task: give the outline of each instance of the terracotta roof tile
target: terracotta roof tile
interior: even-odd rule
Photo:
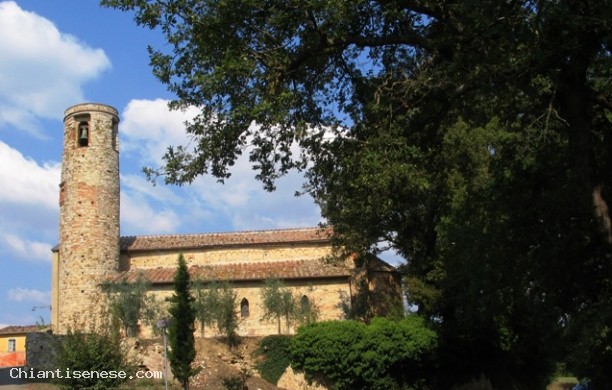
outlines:
[[[37,325],[17,326],[13,325],[15,326],[8,326],[0,329],[0,334],[17,334],[21,333],[38,332],[47,329],[47,328],[43,326],[43,327]]]
[[[329,231],[316,228],[300,228],[298,229],[292,229],[236,232],[218,233],[194,234],[161,235],[157,236],[131,236],[121,237],[120,246],[122,251],[139,251],[173,249],[187,249],[207,247],[272,244],[307,242],[320,242],[329,241]]]
[[[348,277],[352,272],[346,267],[330,265],[318,260],[298,260],[296,261],[283,261],[240,263],[218,264],[202,266],[191,266],[189,270],[192,280],[198,280],[210,281],[214,280],[223,281],[239,281],[264,280],[269,278],[288,279]],[[117,282],[121,281],[134,282],[140,275],[154,284],[172,283],[176,268],[165,268],[160,267],[149,269],[136,269],[123,272],[111,282]]]

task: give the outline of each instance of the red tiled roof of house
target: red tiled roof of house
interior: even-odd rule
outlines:
[[[296,229],[233,232],[221,233],[191,234],[164,235],[154,236],[133,236],[121,237],[120,246],[122,251],[132,251],[189,249],[207,247],[273,244],[307,242],[320,242],[329,241],[330,231],[317,228],[300,228]]]
[[[42,330],[44,330],[47,328],[44,326],[42,327],[37,325],[33,325],[21,326],[14,325],[12,326],[8,326],[0,329],[0,334],[14,334],[34,332],[38,332]]]
[[[189,272],[192,280],[216,281],[245,281],[264,280],[269,278],[286,279],[326,278],[347,277],[352,274],[347,267],[327,264],[319,260],[295,260],[293,261],[280,261],[202,265],[189,267]],[[115,278],[111,282],[134,282],[140,276],[154,284],[161,284],[172,283],[177,268],[159,267],[147,269],[137,269],[126,271]]]

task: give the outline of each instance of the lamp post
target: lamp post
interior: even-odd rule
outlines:
[[[158,329],[162,330],[164,346],[164,372],[165,386],[165,390],[168,390],[168,369],[167,346],[167,333],[166,331],[170,323],[170,319],[165,318],[158,320],[156,324]]]

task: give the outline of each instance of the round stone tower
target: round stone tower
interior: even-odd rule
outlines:
[[[117,273],[120,253],[119,241],[120,237],[119,214],[120,207],[118,137],[119,114],[115,108],[102,104],[84,103],[69,108],[65,111],[64,124],[64,142],[60,189],[60,236],[57,260],[57,279],[55,283],[53,317],[56,321],[55,332],[64,333],[69,329],[87,329],[97,324],[104,307],[104,296],[100,284]]]

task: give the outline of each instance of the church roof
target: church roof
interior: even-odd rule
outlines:
[[[330,238],[330,230],[313,227],[305,228],[269,230],[229,232],[217,233],[187,234],[159,235],[127,236],[120,237],[120,251],[127,252],[161,250],[179,250],[215,247],[258,245],[268,245],[294,243],[317,242],[327,242]],[[59,244],[51,250],[55,252],[59,250]]]
[[[252,262],[203,265],[192,266],[188,268],[192,280],[213,281],[256,281],[274,278],[285,280],[333,278],[349,277],[351,273],[347,267],[328,264],[320,260],[293,260],[287,261]],[[110,282],[135,282],[140,276],[154,284],[165,284],[172,283],[176,271],[176,267],[160,267],[156,268],[133,269],[125,271]]]
[[[298,229],[271,230],[218,233],[192,234],[163,235],[153,236],[135,236],[121,237],[120,245],[122,251],[161,250],[191,249],[196,248],[211,247],[253,245],[307,242],[323,242],[329,240],[329,232],[316,228],[302,228]]]

